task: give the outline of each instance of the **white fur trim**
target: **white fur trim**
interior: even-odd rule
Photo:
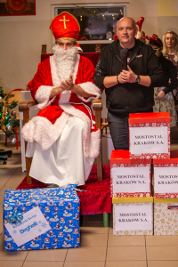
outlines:
[[[53,101],[55,97],[54,97],[49,101],[52,89],[56,87],[52,86],[40,86],[37,91],[35,95],[35,99],[40,103],[37,105],[38,109],[42,109],[50,105]]]
[[[78,84],[84,91],[90,94],[95,95],[96,95],[96,97],[100,98],[101,96],[101,91],[94,83],[90,82],[85,82],[87,83]]]
[[[39,116],[33,117],[29,122],[24,125],[21,131],[21,133],[26,141],[30,142],[34,142],[35,141],[39,144],[43,151],[44,150],[45,150],[52,146],[52,145],[60,136],[67,122],[69,115],[64,112],[63,112],[61,116],[57,119],[55,123],[53,124],[47,119],[43,117]]]
[[[101,96],[101,92],[99,88],[94,84],[91,82],[85,82],[87,83],[78,84],[84,91],[92,95],[95,95],[88,98],[87,99],[83,97],[78,95],[78,99],[79,97],[83,102],[87,103],[92,101],[93,99],[100,98]]]

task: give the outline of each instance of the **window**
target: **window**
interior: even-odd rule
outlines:
[[[79,41],[87,41],[91,42],[97,40],[101,42],[105,42],[113,40],[115,33],[115,29],[117,21],[124,16],[126,16],[126,5],[112,4],[89,4],[85,5],[79,4],[71,4],[69,5],[57,5],[53,6],[54,13],[54,17],[64,11],[67,11],[73,15],[77,18],[80,25],[80,32],[78,38]]]

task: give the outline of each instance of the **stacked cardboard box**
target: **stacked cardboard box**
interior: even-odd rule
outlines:
[[[110,162],[111,168],[111,192],[113,207],[113,235],[153,235],[153,198],[151,192],[151,182],[153,166],[152,163],[154,159],[162,159],[166,160],[170,158],[170,116],[168,112],[161,113],[148,113],[130,114],[129,121],[129,151],[112,151]]]
[[[153,159],[154,169],[154,235],[178,235],[178,151],[171,151],[171,158],[166,160],[167,159]]]

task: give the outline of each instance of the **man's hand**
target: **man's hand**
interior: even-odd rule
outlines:
[[[137,76],[127,64],[127,66],[128,70],[122,70],[122,71],[119,75],[118,77],[119,83],[135,83]]]
[[[163,99],[165,95],[165,92],[164,91],[160,91],[157,96],[158,99]]]

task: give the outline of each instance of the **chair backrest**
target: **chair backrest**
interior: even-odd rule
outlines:
[[[31,91],[30,90],[26,90],[21,92],[22,100],[23,101],[29,101],[33,99],[31,95]]]
[[[8,102],[11,103],[14,101],[22,102],[20,101],[22,101],[22,97],[21,92],[26,90],[22,89],[17,88],[19,89],[14,89],[9,92],[8,94],[13,94],[14,96],[9,98]]]
[[[97,63],[100,55],[102,53],[98,52],[82,52],[84,53],[80,53],[80,55],[86,57],[91,60],[94,66],[96,66]],[[45,54],[41,54],[41,62],[53,55],[53,53],[47,53]]]

